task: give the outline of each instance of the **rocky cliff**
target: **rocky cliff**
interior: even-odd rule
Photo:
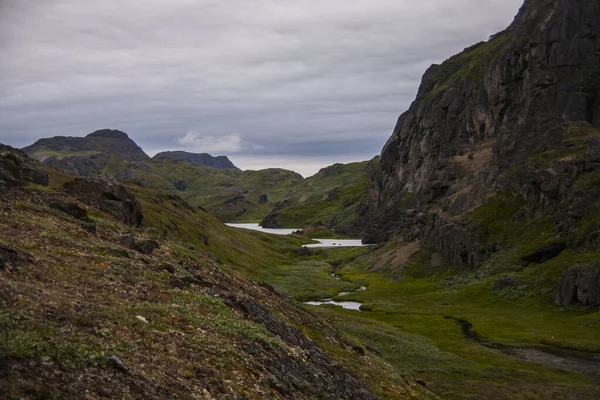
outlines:
[[[41,139],[33,144],[22,149],[27,155],[66,173],[81,176],[93,176],[105,171],[106,169],[115,168],[118,164],[133,161],[145,160],[149,158],[138,145],[123,132],[118,130],[102,129],[94,132],[84,137],[68,137],[60,136]]]
[[[205,153],[191,153],[183,151],[167,151],[156,154],[152,159],[167,159],[186,162],[193,165],[200,166],[206,166],[219,169],[239,169],[225,156],[219,156],[213,157],[212,155]]]
[[[595,0],[526,0],[511,26],[486,41],[472,46],[441,64],[430,67],[424,75],[416,99],[405,113],[401,115],[391,137],[382,149],[380,169],[373,177],[375,182],[370,191],[370,223],[364,239],[371,242],[385,241],[393,235],[402,235],[406,241],[419,241],[436,249],[449,261],[476,267],[496,252],[509,246],[507,226],[520,227],[535,223],[551,226],[549,237],[521,250],[533,254],[556,242],[565,242],[567,248],[596,245],[597,224],[584,224],[596,218],[600,164],[600,19],[600,3]]]

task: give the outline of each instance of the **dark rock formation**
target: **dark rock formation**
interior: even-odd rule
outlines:
[[[25,265],[33,263],[33,257],[26,253],[18,250],[12,247],[0,243],[0,270],[7,269],[13,272],[17,270],[21,267]]]
[[[173,183],[174,186],[177,190],[182,191],[186,189],[187,187],[187,183],[183,180],[178,180]]]
[[[167,159],[175,161],[181,161],[198,166],[206,166],[218,169],[239,169],[225,156],[218,156],[214,157],[206,153],[191,153],[183,151],[168,151],[156,154],[152,159]]]
[[[416,98],[408,111],[401,115],[392,135],[382,150],[379,170],[374,175],[364,240],[371,243],[385,241],[392,235],[402,235],[409,241],[418,240],[437,249],[450,262],[475,265],[485,259],[495,249],[479,242],[479,225],[463,217],[470,211],[486,203],[497,193],[507,193],[525,200],[524,215],[548,215],[566,230],[582,217],[600,193],[596,185],[577,189],[577,179],[600,169],[600,147],[598,130],[600,126],[600,5],[596,0],[527,0],[512,24],[505,30],[438,65],[433,65],[425,74]],[[534,262],[547,258],[533,254]]]
[[[36,161],[29,158],[21,151],[5,145],[0,144],[0,193],[17,186],[21,186],[27,183],[31,183],[46,186],[48,185],[48,174],[43,170],[41,165]]]
[[[265,228],[281,228],[280,216],[280,212],[285,208],[293,204],[288,199],[276,203],[273,208],[271,212],[262,220],[260,225]]]
[[[22,149],[28,155],[65,173],[80,176],[92,176],[101,173],[104,168],[111,165],[116,167],[118,163],[122,163],[124,168],[127,162],[145,160],[150,159],[137,144],[128,137],[126,133],[117,130],[103,129],[94,132],[84,137],[67,137],[61,136],[41,139],[33,144]]]
[[[596,263],[595,267],[578,267],[570,269],[564,272],[555,292],[554,299],[557,305],[566,306],[577,303],[589,306],[600,306],[600,263]]]
[[[137,226],[141,226],[143,217],[141,206],[134,196],[126,187],[114,180],[105,178],[96,177],[94,178],[79,178],[64,185],[65,191],[82,202],[95,206],[112,215],[127,225]]]
[[[120,239],[120,244],[125,247],[130,248],[142,254],[148,255],[153,253],[152,252],[159,247],[158,243],[154,240],[150,239],[136,240],[132,234],[126,234]]]
[[[75,202],[70,201],[60,198],[55,198],[48,201],[48,206],[55,209],[59,210],[80,220],[87,221],[88,219],[88,211]]]

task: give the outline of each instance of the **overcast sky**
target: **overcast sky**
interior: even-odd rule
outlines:
[[[161,150],[183,150],[227,156],[242,169],[281,167],[295,170],[306,176],[331,163],[364,160],[377,155],[390,134],[400,113],[406,110],[415,96],[424,69],[507,27],[523,0],[106,0],[0,0],[0,142],[22,148],[40,138],[60,135],[81,136],[103,127],[126,131],[150,156]]]

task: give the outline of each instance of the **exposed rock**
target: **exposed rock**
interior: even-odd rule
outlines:
[[[178,180],[173,183],[174,186],[177,190],[182,191],[186,189],[187,185],[187,183],[186,182],[182,180]]]
[[[111,365],[119,371],[127,373],[129,370],[125,365],[118,357],[113,355],[109,357],[109,361]]]
[[[132,234],[128,233],[127,233],[121,238],[120,243],[121,245],[128,248],[133,249],[134,246],[136,242],[134,237]]]
[[[225,156],[220,156],[214,157],[206,153],[191,153],[183,151],[168,151],[156,154],[152,159],[167,159],[175,161],[181,161],[198,166],[206,166],[219,169],[239,169]]]
[[[600,262],[594,267],[575,267],[564,272],[555,292],[554,297],[556,304],[562,306],[567,306],[576,303],[589,306],[600,306]]]
[[[49,207],[59,210],[79,220],[88,221],[88,211],[75,202],[70,201],[60,198],[54,198],[49,201],[48,204]]]
[[[265,228],[281,228],[280,217],[280,211],[292,204],[290,200],[286,200],[276,203],[273,208],[270,214],[269,214],[262,220],[260,225]]]
[[[143,217],[141,206],[132,193],[123,185],[112,179],[96,177],[92,178],[79,178],[64,185],[65,191],[82,202],[95,206],[108,213],[114,216],[125,224],[133,226],[141,226]]]
[[[27,183],[37,184],[47,186],[49,182],[47,173],[43,170],[41,165],[36,161],[29,158],[21,151],[6,145],[0,144],[0,192],[8,190],[16,186],[21,186]]]
[[[386,241],[393,235],[400,235],[407,241],[419,240],[426,246],[434,247],[448,262],[476,266],[495,251],[495,243],[482,244],[479,240],[479,225],[461,217],[487,202],[497,192],[510,193],[525,200],[527,204],[520,212],[524,215],[548,215],[566,230],[585,215],[600,194],[596,186],[577,189],[575,183],[580,175],[600,169],[600,149],[597,130],[600,126],[600,9],[596,0],[568,1],[527,0],[511,25],[488,41],[471,47],[440,65],[434,65],[425,73],[416,98],[408,111],[401,115],[391,137],[383,148],[379,168],[374,172],[368,211],[358,223],[366,226],[364,241],[371,244]],[[558,246],[526,257],[534,262],[542,262],[561,250]]]
[[[153,240],[149,239],[145,239],[145,240],[138,241],[134,244],[133,249],[143,254],[149,255],[150,254],[156,249],[160,247],[159,246],[157,242]]]
[[[157,242],[151,239],[136,240],[132,234],[128,233],[123,236],[120,241],[120,244],[125,247],[130,248],[142,254],[148,255],[152,253],[156,249],[160,247]]]
[[[11,271],[16,271],[21,267],[25,265],[33,263],[33,257],[26,253],[18,250],[12,247],[0,243],[0,270],[7,269]]]

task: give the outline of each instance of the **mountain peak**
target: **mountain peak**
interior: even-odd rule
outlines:
[[[193,153],[182,151],[167,151],[156,154],[152,159],[170,159],[170,160],[186,162],[193,165],[200,166],[206,166],[219,169],[239,169],[225,156],[218,156],[214,157],[207,153]]]
[[[125,139],[129,139],[128,135],[126,133],[119,130],[107,129],[100,129],[102,130],[97,130],[87,135],[87,137],[102,137],[106,138]]]

